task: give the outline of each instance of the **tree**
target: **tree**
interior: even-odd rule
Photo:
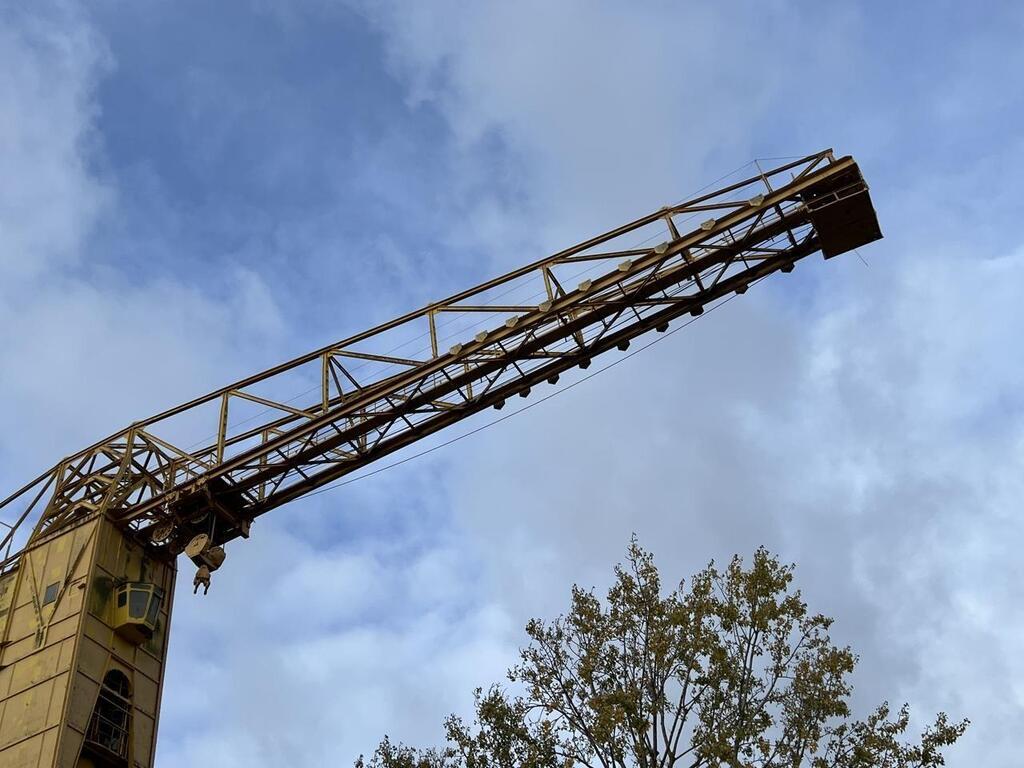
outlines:
[[[828,636],[832,618],[810,614],[798,591],[792,589],[793,569],[759,548],[749,568],[736,556],[723,572],[712,564],[664,596],[653,558],[634,539],[603,604],[592,592],[573,587],[569,613],[551,622],[532,620],[526,628],[530,641],[508,676],[518,695],[498,686],[475,691],[475,718],[472,725],[453,715],[445,721],[446,747],[420,750],[384,739],[368,762],[370,768],[715,768],[927,768],[944,764],[942,749],[957,741],[969,721],[951,722],[943,712],[913,743],[902,741],[910,720],[906,705],[893,714],[885,702],[863,720],[853,720],[847,701],[851,692],[848,679],[858,659],[848,647],[837,647]],[[366,768],[361,756],[356,768]]]

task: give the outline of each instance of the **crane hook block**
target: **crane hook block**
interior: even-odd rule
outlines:
[[[194,595],[198,590],[199,586],[204,586],[204,595],[208,592],[211,580],[211,573],[223,564],[226,554],[222,546],[213,545],[210,537],[206,533],[195,535],[185,549],[185,553],[198,567],[194,582]]]

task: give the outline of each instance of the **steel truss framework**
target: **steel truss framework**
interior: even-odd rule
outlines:
[[[651,330],[664,331],[676,317],[701,314],[706,307],[776,271],[789,272],[796,261],[820,250],[828,258],[881,237],[866,185],[854,160],[825,150],[661,210],[483,284],[139,422],[67,458],[0,503],[0,515],[15,523],[0,545],[8,551],[0,569],[12,567],[18,556],[9,554],[18,527],[34,523],[28,546],[93,515],[106,514],[159,555],[176,555],[196,532],[209,533],[217,544],[247,533],[252,519],[488,407],[497,407],[574,367],[586,368],[595,356],[613,349],[625,350],[632,339]],[[197,449],[182,447],[180,424],[196,425],[211,438]],[[399,354],[389,344],[398,339],[405,350],[419,338],[426,347],[423,355]],[[306,383],[308,399],[281,399],[279,392]],[[462,321],[454,339],[445,338],[454,318]],[[254,416],[232,421],[242,408],[258,409]]]

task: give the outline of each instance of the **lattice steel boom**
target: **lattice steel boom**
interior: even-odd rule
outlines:
[[[19,554],[10,554],[20,526],[33,524],[27,548],[85,520],[103,514],[155,557],[171,558],[202,532],[216,545],[247,534],[251,522],[262,514],[488,407],[500,408],[508,396],[521,395],[604,352],[627,347],[631,339],[652,330],[664,331],[676,317],[702,314],[704,308],[776,271],[789,272],[796,261],[821,250],[826,259],[882,237],[866,186],[855,161],[826,150],[659,211],[488,282],[134,424],[69,457],[0,503],[0,518],[15,524],[0,545],[7,553],[0,570],[12,568]],[[198,448],[187,447],[197,432],[210,438]],[[405,353],[419,338],[426,348],[423,354]],[[287,399],[303,386],[309,399]]]

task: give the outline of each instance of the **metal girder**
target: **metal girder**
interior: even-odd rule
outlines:
[[[819,250],[828,258],[881,237],[866,185],[854,160],[826,150],[654,213],[500,277],[132,425],[65,460],[0,503],[0,514],[16,520],[0,547],[10,549],[19,526],[38,514],[28,545],[92,515],[105,514],[159,554],[175,555],[196,532],[209,533],[218,544],[246,533],[253,518],[488,407],[501,407],[506,400],[615,348],[624,349],[631,339],[685,315],[698,315],[709,305],[776,271],[790,271],[796,261]],[[210,436],[192,446],[179,437],[188,427]],[[0,570],[13,564],[16,554],[0,562]]]

